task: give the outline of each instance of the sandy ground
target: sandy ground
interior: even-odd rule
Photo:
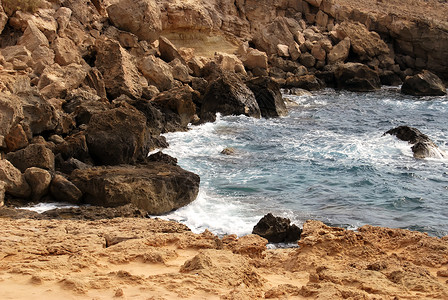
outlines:
[[[357,232],[328,227],[318,221],[309,221],[304,224],[304,232],[298,248],[266,250],[266,240],[254,235],[245,236],[238,239],[234,236],[219,238],[207,231],[201,234],[193,234],[184,225],[155,219],[118,218],[110,220],[90,221],[10,219],[0,219],[2,231],[0,238],[0,299],[265,299],[448,299],[448,237],[440,239],[431,237],[421,233],[403,230],[364,226]]]

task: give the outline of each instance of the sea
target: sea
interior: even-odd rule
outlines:
[[[401,125],[414,126],[432,139],[442,151],[448,152],[448,97],[414,97],[401,94],[399,88],[384,88],[376,92],[360,93],[327,89],[303,96],[283,95],[294,103],[286,117],[267,119],[259,119],[242,116],[217,116],[217,121],[196,126],[190,126],[188,131],[164,134],[170,146],[162,151],[177,158],[180,166],[199,175],[201,179],[200,191],[196,200],[187,206],[161,217],[187,224],[195,232],[201,232],[207,229],[218,235],[235,234],[241,236],[251,233],[254,226],[267,213],[288,218],[300,227],[309,219],[322,221],[326,224],[355,230],[365,224],[422,231],[437,237],[448,235],[448,159],[441,158],[415,159],[412,154],[411,145],[383,132]],[[234,155],[220,154],[224,148],[234,148]]]

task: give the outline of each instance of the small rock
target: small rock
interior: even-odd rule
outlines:
[[[252,233],[259,235],[265,238],[272,243],[287,243],[299,241],[301,233],[301,229],[295,225],[290,225],[290,220],[286,218],[275,217],[270,213],[262,218],[254,227]]]
[[[231,147],[228,147],[224,149],[219,153],[226,155],[234,155],[235,153],[235,149]]]

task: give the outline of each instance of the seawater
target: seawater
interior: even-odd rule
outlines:
[[[177,158],[180,166],[201,176],[200,192],[198,198],[189,205],[164,216],[184,223],[197,233],[207,229],[217,234],[235,233],[239,235],[249,234],[260,218],[269,211],[278,216],[287,217],[300,226],[308,219],[316,219],[331,225],[353,229],[366,224],[423,231],[435,236],[448,235],[448,159],[416,159],[412,156],[411,145],[389,135],[384,136],[383,132],[400,125],[408,125],[417,128],[428,136],[444,151],[448,151],[448,97],[430,97],[418,98],[400,94],[399,89],[390,88],[371,93],[356,93],[343,91],[325,90],[314,93],[310,96],[286,96],[296,103],[297,107],[290,108],[289,116],[272,119],[257,119],[240,116],[218,117],[216,122],[191,127],[188,132],[169,133],[165,135],[170,145],[164,152]],[[219,153],[226,147],[235,148],[235,155],[228,156]]]

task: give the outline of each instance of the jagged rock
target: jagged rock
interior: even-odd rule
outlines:
[[[0,123],[0,135],[5,136],[10,132],[11,128],[19,124],[19,123],[24,117],[23,113],[23,109],[20,103],[21,103],[20,98],[15,95],[10,94],[2,92],[0,95],[0,116],[1,114]]]
[[[2,181],[0,181],[0,207],[4,206],[4,202],[6,190],[6,183]],[[0,17],[1,19],[1,14]]]
[[[285,87],[290,88],[297,88],[304,89],[310,91],[314,91],[319,90],[325,87],[324,83],[318,78],[314,75],[303,75],[299,76],[291,76],[286,79]]]
[[[289,51],[289,47],[288,45],[278,44],[277,47],[277,55],[281,57],[288,57],[290,56]]]
[[[326,52],[322,47],[320,43],[316,43],[311,50],[311,56],[312,54],[314,58],[319,61],[325,61],[326,57]]]
[[[313,66],[316,64],[316,60],[314,56],[311,54],[307,52],[303,53],[302,53],[299,59],[300,63],[307,68],[315,67]]]
[[[401,88],[401,93],[417,96],[442,96],[447,94],[446,88],[440,78],[436,75],[429,71],[425,70],[417,75],[406,77],[403,84]]]
[[[246,74],[246,72],[244,66],[242,62],[236,55],[219,52],[215,52],[215,60],[222,69],[226,71],[230,71],[233,72]]]
[[[119,0],[118,2],[107,7],[107,12],[112,23],[117,27],[125,31],[131,32],[138,36],[140,40],[145,40],[152,42],[158,38],[162,29],[160,9],[155,1],[147,0]]]
[[[172,73],[172,67],[159,58],[152,55],[143,58],[139,61],[138,68],[146,78],[149,81],[147,82],[154,85],[161,91],[168,90],[172,88],[174,84],[174,79]]]
[[[38,93],[36,89],[29,89],[31,90],[18,93],[18,95],[20,98],[24,116],[24,121],[23,119],[22,124],[24,124],[31,130],[32,134],[36,135],[41,133],[45,131],[50,131],[55,129],[58,124],[58,117],[55,112],[55,108],[46,100]]]
[[[175,166],[177,165],[177,158],[172,157],[169,155],[165,154],[161,151],[159,151],[155,153],[150,155],[146,160],[148,162],[156,162],[168,164]]]
[[[318,8],[318,6],[319,8],[322,2],[322,0],[304,0],[308,3],[313,6]]]
[[[27,135],[22,126],[22,125],[18,124],[17,125],[13,127],[10,131],[5,137],[6,148],[7,152],[10,152],[18,150],[27,146],[28,144],[28,139]]]
[[[178,59],[184,64],[185,64],[185,60],[184,59],[179,53],[175,45],[170,42],[166,37],[160,36],[159,39],[159,45],[160,57],[166,62],[170,62],[176,59]]]
[[[227,74],[210,83],[203,97],[201,109],[201,119],[207,120],[214,120],[216,112],[218,112],[224,115],[238,115],[242,114],[253,117],[260,118],[261,114],[260,109],[253,93],[235,74]]]
[[[85,132],[78,132],[65,138],[62,143],[55,146],[54,153],[56,154],[60,154],[64,160],[69,160],[67,159],[73,158],[77,159],[83,162],[90,162],[90,157],[86,139]]]
[[[382,85],[393,86],[398,86],[402,84],[403,83],[400,77],[393,71],[387,70],[383,70],[380,74],[380,80]]]
[[[227,147],[223,149],[220,153],[224,155],[234,155],[235,153],[235,149],[231,147]]]
[[[246,85],[251,89],[254,94],[260,110],[262,117],[269,118],[283,116],[287,115],[288,111],[282,97],[278,84],[268,77],[260,77],[252,79],[246,82]]]
[[[70,91],[66,97],[66,101],[62,106],[65,112],[72,115],[75,119],[78,125],[84,124],[88,124],[92,115],[98,112],[104,111],[109,109],[113,107],[106,99],[102,99],[96,94],[94,94],[92,90],[89,90],[80,88]]]
[[[9,46],[2,49],[1,48],[1,53],[3,56],[5,61],[12,64],[14,70],[23,70],[33,65],[33,59],[31,53],[25,46],[21,45],[17,45],[15,46]]]
[[[0,181],[5,183],[4,187],[6,193],[16,197],[22,198],[26,198],[30,196],[31,191],[30,187],[26,181],[24,176],[12,163],[7,160],[0,159]]]
[[[78,88],[86,77],[87,71],[81,65],[73,64],[61,67],[59,64],[54,64],[46,67],[43,72],[41,76],[37,85],[39,89],[41,94],[48,99],[53,98],[64,98],[68,91]]]
[[[295,61],[300,58],[301,53],[300,48],[298,44],[294,42],[289,47],[289,53],[292,60]]]
[[[146,118],[142,113],[135,109],[119,107],[114,109],[96,113],[91,118],[86,133],[86,139],[90,155],[98,164],[113,165],[129,163],[133,163],[145,157],[149,151],[149,130],[146,124]]]
[[[60,7],[56,12],[54,15],[54,19],[57,21],[58,25],[58,32],[59,34],[64,31],[67,27],[69,23],[71,15],[72,15],[72,11],[70,8],[66,7]]]
[[[21,45],[26,47],[31,53],[33,60],[33,64],[36,65],[39,61],[46,65],[51,65],[54,61],[54,53],[49,47],[49,42],[47,38],[37,27],[33,21],[29,21],[26,29],[22,37],[18,41],[17,45]]]
[[[315,21],[316,25],[322,27],[322,28],[326,28],[328,23],[329,19],[328,15],[321,10],[320,9],[316,15],[316,17]]]
[[[97,95],[103,100],[107,100],[106,87],[105,85],[103,76],[100,71],[96,68],[91,68],[88,72],[85,78],[83,83],[88,86],[95,90]]]
[[[26,148],[13,152],[11,152],[6,155],[6,159],[8,160],[17,168],[22,172],[31,167],[37,167],[48,170],[54,170],[55,163],[54,159],[54,155],[52,151],[44,145],[40,144],[29,144]]]
[[[259,235],[265,238],[272,243],[289,243],[299,241],[302,230],[294,224],[290,226],[290,220],[286,218],[275,217],[270,213],[262,218],[254,227],[252,233]]]
[[[347,64],[342,64],[337,67],[334,74],[337,82],[337,87],[341,89],[346,89],[352,91],[356,91],[363,92],[372,91],[380,88],[381,85],[378,73],[370,68],[363,64],[357,63],[345,63]]]
[[[186,205],[195,200],[199,190],[199,176],[184,170],[180,167],[169,164],[155,162],[145,165],[131,166],[127,165],[103,167],[99,167],[83,170],[76,170],[71,174],[70,179],[84,194],[84,202],[95,205],[99,205],[107,207],[115,207],[131,203],[151,214],[159,215],[168,212]]]
[[[282,17],[278,17],[270,23],[265,26],[261,27],[255,34],[252,41],[255,45],[257,49],[263,50],[265,52],[269,55],[273,54],[277,54],[277,44],[290,45],[294,40],[294,36],[289,28],[289,24],[287,18]]]
[[[95,65],[102,74],[104,79],[104,82],[108,95],[113,98],[117,98],[123,94],[133,98],[139,98],[142,94],[142,86],[147,85],[146,80],[140,76],[137,68],[133,61],[133,57],[122,47],[118,41],[103,39],[97,39],[96,42],[97,53]]]
[[[200,97],[199,93],[194,91],[190,86],[186,85],[182,87],[171,89],[160,94],[151,100],[151,103],[162,112],[165,118],[165,132],[183,130],[187,130],[187,125],[193,121],[196,113],[196,107],[193,100]]]
[[[71,203],[78,203],[82,196],[82,192],[70,181],[64,177],[60,175],[55,175],[50,185],[50,190],[51,194],[57,201]]]
[[[68,65],[72,63],[79,64],[82,58],[74,42],[68,38],[57,37],[52,44],[52,48],[55,53],[54,61],[62,66]]]
[[[188,68],[189,67],[192,71],[192,75],[196,77],[201,77],[202,75],[202,70],[204,66],[204,64],[199,58],[195,57],[194,57],[187,61]]]
[[[329,64],[335,64],[341,62],[345,62],[347,59],[349,55],[350,49],[350,38],[346,37],[336,45],[330,51],[327,56],[328,65]]]
[[[440,150],[434,142],[426,135],[422,133],[417,129],[412,127],[406,126],[399,126],[388,131],[383,134],[395,135],[399,140],[406,141],[410,144],[414,144],[411,148],[413,152],[413,157],[420,159],[429,157],[436,158],[447,158],[448,154]]]
[[[74,170],[79,169],[86,169],[92,167],[92,165],[87,164],[75,158],[70,158],[65,161],[62,159],[60,159],[60,156],[56,156],[55,160],[56,170],[65,174],[66,174],[70,175]]]
[[[31,188],[31,201],[39,201],[42,197],[48,193],[51,181],[52,181],[52,177],[49,171],[36,167],[32,167],[25,170],[24,175],[27,182]]]
[[[173,78],[182,82],[183,83],[187,83],[191,82],[191,77],[189,74],[189,68],[178,59],[177,58],[173,60],[168,64],[172,67],[172,72]]]
[[[243,64],[246,68],[251,69],[251,70],[256,68],[267,69],[268,67],[268,58],[266,53],[256,49],[250,48],[249,48],[245,54],[241,57]]]
[[[0,34],[1,34],[4,28],[8,21],[8,17],[4,10],[2,6],[0,4]]]

